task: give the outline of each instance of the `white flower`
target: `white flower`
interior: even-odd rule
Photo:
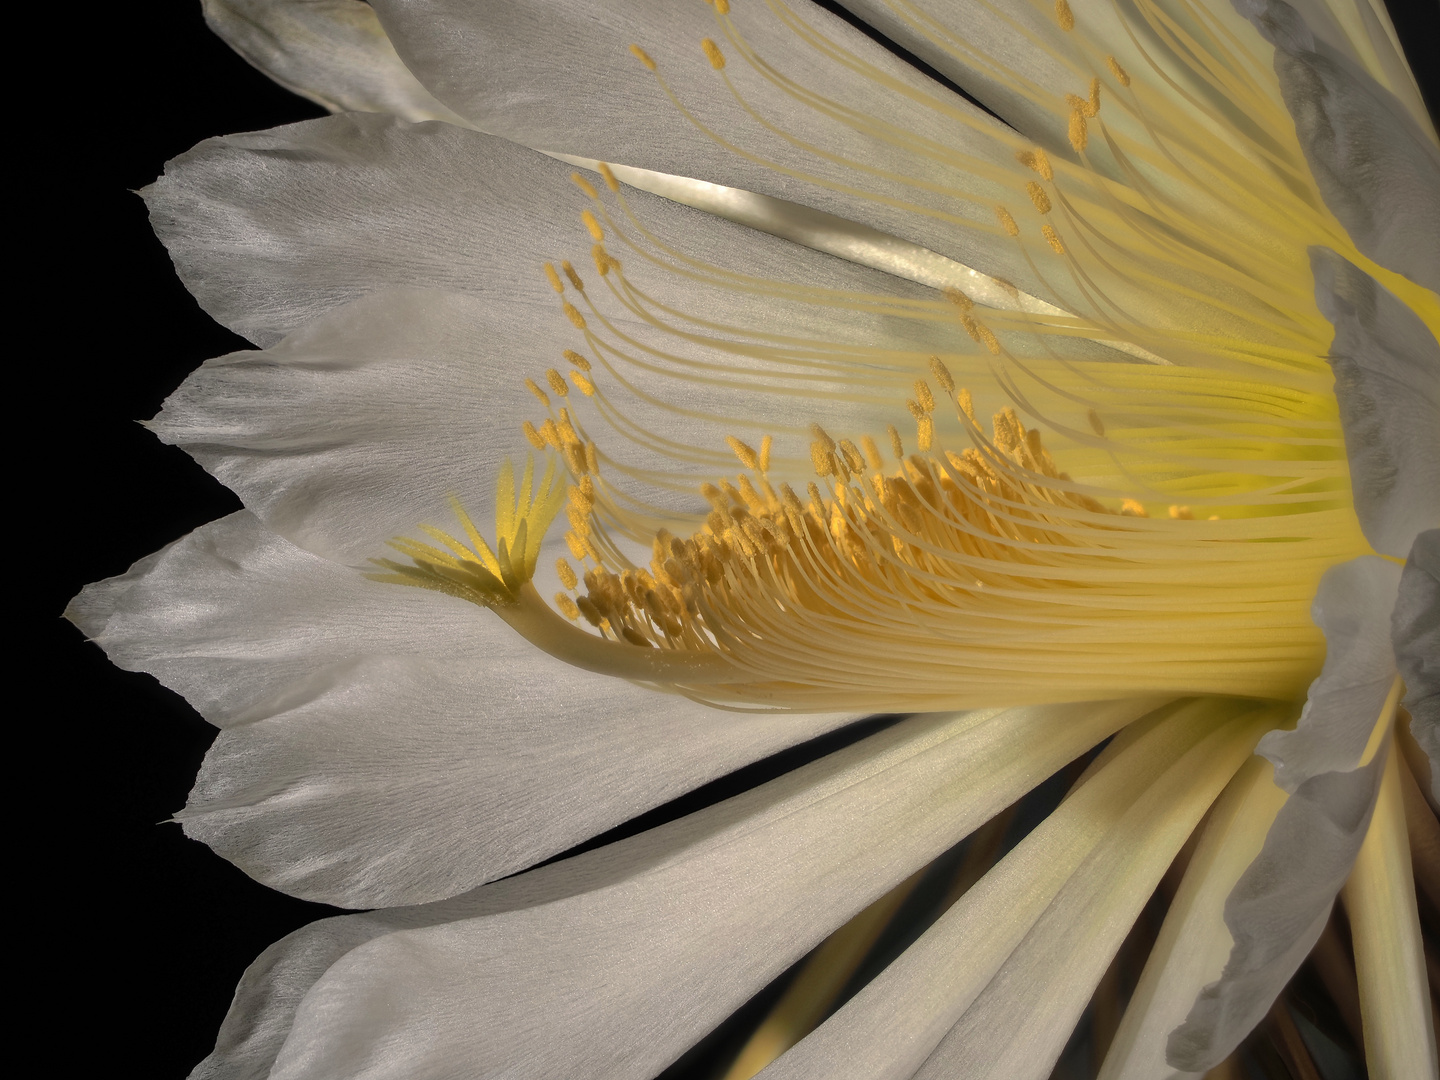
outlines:
[[[78,597],[71,615],[120,665],[152,671],[221,728],[181,822],[256,878],[297,895],[379,911],[316,923],[274,946],[248,972],[203,1077],[652,1076],[811,948],[1060,767],[1115,734],[1068,799],[860,993],[772,1065],[771,1076],[1046,1076],[1127,930],[1202,817],[1205,825],[1102,1075],[1152,1077],[1220,1062],[1261,1017],[1315,941],[1346,879],[1372,1073],[1402,1076],[1436,1068],[1393,727],[1402,693],[1419,739],[1436,758],[1440,472],[1440,150],[1383,13],[1366,4],[1202,3],[855,3],[858,16],[987,104],[1008,128],[823,10],[772,0],[580,4],[209,1],[211,23],[261,69],[343,115],[197,146],[146,193],[154,221],[188,287],[214,315],[264,348],[210,361],[178,390],[151,426],[236,490],[247,506]],[[664,827],[522,874],[526,868],[713,777],[873,711],[912,714],[833,755]],[[561,472],[519,481],[504,460],[528,439]],[[548,524],[563,502],[584,588]],[[496,505],[493,536],[466,516]],[[552,607],[534,580],[565,586]]]

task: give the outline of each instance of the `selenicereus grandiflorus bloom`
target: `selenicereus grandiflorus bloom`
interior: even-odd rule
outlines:
[[[206,0],[210,25],[250,62],[336,116],[199,144],[142,194],[180,276],[207,311],[258,346],[205,363],[149,424],[236,492],[246,506],[76,597],[70,617],[120,665],[152,672],[221,728],[179,821],[195,837],[275,889],[367,912],[306,926],[257,959],[198,1078],[652,1077],[818,945],[874,938],[925,869],[1072,761],[1074,786],[1044,821],[973,871],[914,942],[827,1015],[778,1012],[743,1067],[777,1077],[1048,1077],[1132,925],[1172,866],[1179,885],[1098,1070],[1107,1079],[1199,1074],[1222,1063],[1269,1010],[1345,896],[1371,1075],[1433,1076],[1437,1059],[1406,820],[1437,774],[1402,739],[1440,757],[1440,143],[1382,8],[1368,0],[853,1],[847,19],[802,0],[529,0]],[[841,750],[704,810],[571,858],[536,864],[738,766],[874,713],[900,717]],[[856,964],[832,959],[796,976],[837,994]]]

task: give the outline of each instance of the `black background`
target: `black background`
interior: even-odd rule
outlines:
[[[73,7],[62,20],[11,31],[11,231],[36,242],[12,262],[10,413],[19,513],[11,522],[10,581],[25,603],[11,618],[24,645],[10,676],[11,833],[21,856],[10,885],[19,987],[37,1027],[12,1037],[39,1047],[49,1060],[38,1076],[136,1072],[156,1080],[177,1080],[208,1052],[240,971],[270,942],[330,909],[293,900],[258,885],[163,821],[181,806],[213,731],[180,700],[147,676],[120,672],[58,616],[69,597],[90,581],[123,572],[133,561],[240,504],[179,451],[161,445],[138,425],[201,360],[249,345],[211,321],[180,286],[133,190],[153,180],[165,161],[211,135],[262,128],[320,115],[323,110],[272,85],[206,31],[197,2]],[[1440,15],[1434,0],[1391,5],[1434,114],[1437,100],[1434,54]],[[39,75],[20,75],[20,58],[38,65]]]

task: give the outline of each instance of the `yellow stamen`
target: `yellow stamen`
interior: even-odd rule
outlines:
[[[568,396],[569,390],[568,386],[559,372],[552,368],[546,371],[546,378],[552,390],[558,395],[562,397]]]
[[[525,377],[524,384],[527,388],[537,399],[543,407],[549,408],[551,403],[549,398],[533,379]]]
[[[570,179],[585,195],[592,199],[598,198],[598,193],[591,183],[580,172],[571,172]]]
[[[760,462],[755,450],[747,444],[733,436],[727,436],[725,440],[727,444],[745,468],[760,471]]]
[[[1042,225],[1042,233],[1048,244],[1057,255],[1065,255],[1065,248],[1056,230],[1049,223]]]
[[[1067,0],[1055,0],[1054,9],[1057,22],[1061,28],[1067,32],[1073,30],[1075,23],[1074,15]]]
[[[583,355],[573,350],[567,349],[562,351],[562,355],[569,363],[573,365],[581,371],[587,373],[591,371],[591,364]]]
[[[1027,192],[1037,211],[1043,215],[1048,215],[1053,209],[1049,198],[1043,187],[1038,182],[1030,181],[1027,185]]]
[[[553,290],[558,294],[563,293],[564,287],[556,270],[552,263],[548,262],[544,264],[544,272]]]
[[[1123,87],[1129,87],[1131,84],[1131,79],[1129,75],[1126,71],[1119,63],[1114,56],[1107,56],[1106,61],[1107,67],[1111,73]]]
[[[652,72],[656,71],[656,64],[646,51],[637,44],[632,43],[629,47],[629,51],[639,60],[646,69]]]
[[[725,57],[716,43],[711,38],[702,39],[702,47],[713,69],[722,70],[726,64]]]
[[[599,224],[592,211],[588,209],[581,212],[581,219],[593,239],[597,242],[604,241],[604,233]]]

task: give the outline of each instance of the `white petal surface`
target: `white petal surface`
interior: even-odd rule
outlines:
[[[742,765],[840,725],[847,716],[733,714],[574,669],[538,652],[490,613],[443,595],[367,581],[355,571],[290,546],[242,512],[205,526],[120,577],[91,587],[76,601],[72,617],[124,667],[149,671],[205,708],[208,716],[231,723],[211,747],[181,820],[186,830],[256,878],[294,895],[354,907],[424,902],[452,895],[528,866]]]
[[[403,65],[371,8],[359,0],[201,0],[207,24],[240,55],[279,84],[331,110],[392,113],[412,122],[427,120],[463,121],[429,94]]]
[[[761,77],[727,38],[712,9],[657,0],[626,0],[608,5],[602,18],[592,6],[572,0],[535,4],[520,0],[383,2],[374,5],[402,58],[432,93],[480,128],[536,148],[670,173],[804,203],[925,246],[1036,293],[1029,268],[1009,244],[997,243],[990,200],[1003,200],[1004,185],[983,178],[986,165],[1010,166],[1014,137],[990,117],[903,63],[842,20],[806,2],[789,9],[758,4],[736,5],[730,15],[746,42],[784,83]],[[706,36],[717,41],[729,60],[723,72],[760,120],[739,104],[700,46]],[[963,193],[955,190],[955,160],[968,155],[979,167]],[[810,42],[782,23],[780,11],[808,24]],[[836,118],[836,110],[854,110],[868,130],[864,133]],[[629,51],[633,43],[647,51],[659,69],[654,75]],[[669,101],[656,76],[674,93],[679,105]],[[975,229],[953,220],[954,214],[979,224]],[[844,52],[844,62],[820,51]]]
[[[1306,780],[1326,772],[1347,771],[1358,765],[1369,741],[1374,717],[1380,715],[1395,678],[1395,664],[1390,638],[1390,619],[1400,578],[1400,568],[1376,556],[1357,558],[1328,570],[1322,579],[1312,609],[1312,618],[1326,635],[1327,653],[1321,675],[1311,685],[1298,725],[1292,730],[1276,730],[1262,739],[1258,751],[1276,765],[1275,782],[1291,793]]]
[[[1418,536],[1408,558],[1400,581],[1399,594],[1392,616],[1392,639],[1397,665],[1406,684],[1405,705],[1412,715],[1411,732],[1430,758],[1432,796],[1440,802],[1440,529],[1429,529]]]
[[[1081,865],[1000,972],[950,1032],[917,1075],[917,1080],[938,1080],[961,1073],[1007,1080],[1046,1080],[1115,953],[1170,864],[1203,815],[1248,756],[1260,732],[1274,722],[1273,710],[1248,712],[1210,732],[1196,746],[1157,777]],[[1223,705],[1205,703],[1217,712]]]
[[[1384,773],[1372,821],[1343,894],[1351,926],[1362,1015],[1366,1062],[1369,1075],[1380,1080],[1435,1076],[1440,1069],[1433,1014],[1426,971],[1425,944],[1418,918],[1415,882],[1405,820],[1406,810],[1402,793],[1400,751],[1392,742],[1386,749]]]
[[[652,1075],[838,925],[1080,750],[1147,708],[1134,702],[1007,710],[999,713],[917,717],[729,801],[630,840],[482,889],[474,898],[498,914],[390,935],[353,951],[331,968],[304,1000],[272,1076],[277,1080],[304,1077],[548,1076],[557,1074],[640,1078]]]
[[[1357,514],[1368,539],[1376,551],[1402,560],[1419,532],[1440,522],[1440,409],[1440,345],[1417,315],[1368,275],[1328,249],[1310,249],[1319,308],[1336,328],[1328,359],[1336,377],[1335,391],[1339,404]]]
[[[1155,814],[1154,798],[1182,798],[1172,767],[1185,760],[1187,779],[1194,779],[1197,760],[1192,753],[1222,720],[1238,711],[1234,703],[1192,702],[1132,725],[1108,746],[1067,800],[952,906],[932,927],[843,1007],[765,1071],[765,1079],[896,1080],[914,1075],[999,974],[1033,954],[1034,941],[1052,932],[1036,930],[1057,920],[1068,927],[1077,903],[1111,871],[1115,852],[1141,840],[1123,824],[1142,804],[1154,825],[1164,816]],[[1137,879],[1133,889],[1115,883],[1126,873],[1106,884],[1119,907],[1146,900],[1152,887]],[[1016,1027],[991,1016],[990,1024],[1011,1035]],[[1148,871],[1143,857],[1130,865],[1142,879]],[[1252,725],[1240,754],[1247,752],[1259,730]],[[1118,908],[1112,921],[1117,926],[1129,926]],[[1068,960],[1050,956],[1048,961],[1061,968]],[[1034,1047],[1037,1068],[1045,1053]]]
[[[1224,902],[1239,878],[1259,852],[1275,816],[1286,799],[1285,793],[1273,783],[1271,765],[1262,758],[1252,757],[1238,773],[1212,811],[1111,1045],[1100,1074],[1100,1080],[1155,1080],[1160,1077],[1188,1075],[1175,1073],[1165,1060],[1168,1034],[1183,1021],[1191,1003],[1205,985],[1219,978],[1233,943],[1223,918]]]

